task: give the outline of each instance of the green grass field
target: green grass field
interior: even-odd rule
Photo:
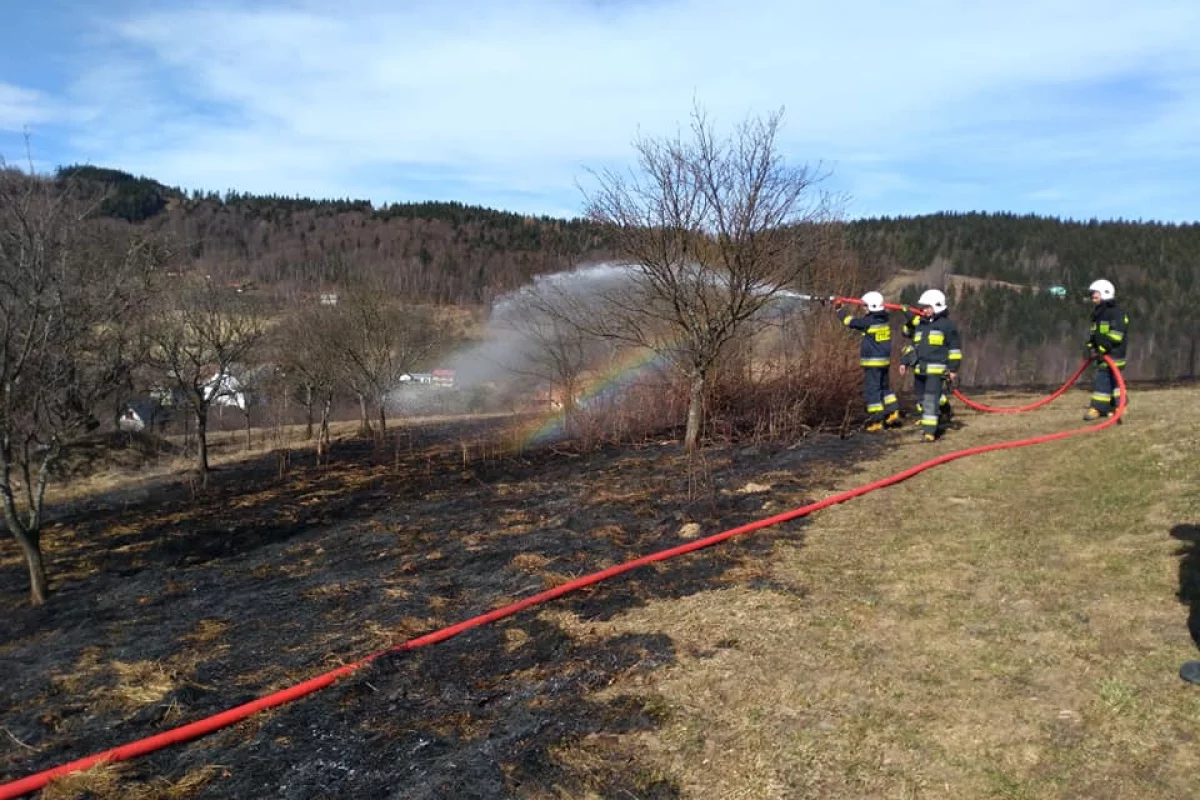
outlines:
[[[967,458],[814,515],[803,541],[777,545],[772,569],[780,585],[801,585],[802,593],[732,588],[652,604],[609,623],[583,624],[579,632],[662,631],[674,639],[681,662],[636,687],[618,682],[608,692],[642,694],[667,723],[657,730],[625,735],[619,745],[694,798],[1189,798],[1200,793],[1200,687],[1178,679],[1181,662],[1200,657],[1187,629],[1188,607],[1181,598],[1181,574],[1200,573],[1200,545],[1184,540],[1200,534],[1200,389],[1135,391],[1124,425],[1067,440]],[[837,481],[845,489],[897,471],[937,453],[1081,426],[1082,394],[1072,394],[1046,409],[1019,415],[960,414],[965,425],[935,445],[918,445],[906,430],[884,457]],[[601,743],[584,743],[557,753],[577,770],[605,757]],[[990,402],[1015,405],[1028,398],[996,396]]]

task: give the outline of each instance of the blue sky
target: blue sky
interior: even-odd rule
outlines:
[[[849,217],[977,210],[1195,222],[1200,215],[1200,7],[1194,0],[1006,0],[849,0],[839,3],[786,0],[374,0],[271,2],[267,0],[44,0],[34,3],[0,0],[0,153],[10,162],[25,163],[24,130],[31,136],[35,169],[78,162],[115,167],[181,187],[393,201],[453,200],[528,213],[579,215],[589,169],[629,161],[634,135],[672,135],[698,100],[723,130],[749,115],[785,108],[781,147],[792,163],[820,164],[833,172],[824,187],[847,194]]]

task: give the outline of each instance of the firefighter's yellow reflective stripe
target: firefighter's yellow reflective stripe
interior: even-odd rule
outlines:
[[[1110,328],[1110,323],[1107,321],[1100,321],[1098,324],[1098,331],[1105,334],[1109,332]]]
[[[893,393],[889,393],[884,396],[884,404],[890,406],[898,404],[897,396]]]
[[[842,323],[847,326],[851,325],[852,318],[849,314],[841,318]]]
[[[860,366],[864,367],[881,368],[890,366],[890,358],[864,358],[860,360]]]
[[[918,374],[937,375],[944,374],[947,370],[947,366],[943,364],[927,364],[922,367],[919,365],[917,369]]]
[[[1108,331],[1108,337],[1113,340],[1117,342],[1123,341],[1125,334],[1121,331],[1113,329],[1113,330]]]
[[[942,346],[945,342],[945,337],[944,332],[937,330],[929,331],[928,340],[930,345],[935,346]]]
[[[949,354],[949,360],[952,362],[961,360],[962,356],[961,350],[957,349],[950,349]]]
[[[1126,366],[1126,359],[1114,359],[1114,361],[1119,368],[1124,369]],[[1109,370],[1108,362],[1102,361],[1098,365],[1100,369]]]
[[[882,412],[884,408],[882,403],[875,403],[871,404],[867,404],[866,409],[867,413],[875,413]]]
[[[1099,393],[1092,393],[1090,398],[1094,401],[1107,402],[1111,400],[1111,396],[1107,394]]]
[[[867,334],[871,336],[878,342],[883,342],[890,341],[891,337],[891,330],[890,325],[883,324],[869,326]]]

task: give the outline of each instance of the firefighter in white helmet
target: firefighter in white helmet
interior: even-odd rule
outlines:
[[[1126,367],[1127,337],[1130,318],[1115,304],[1115,286],[1107,279],[1097,279],[1088,287],[1093,306],[1090,335],[1086,345],[1091,356],[1098,359],[1107,354],[1122,371]],[[1115,412],[1120,402],[1120,389],[1107,363],[1101,359],[1098,363],[1089,407],[1084,415],[1084,420],[1091,421],[1105,417]]]
[[[845,326],[862,333],[859,362],[864,374],[864,396],[867,414],[866,431],[880,431],[884,426],[893,427],[901,425],[898,400],[890,386],[890,378],[892,329],[883,295],[877,291],[869,291],[860,298],[868,313],[860,317],[855,317],[847,310],[842,310],[842,303],[835,301],[834,306]]]
[[[904,325],[904,333],[912,338],[912,345],[905,348],[901,364],[901,375],[906,367],[911,367],[914,375],[914,391],[921,416],[920,423],[923,442],[934,442],[943,432],[950,413],[945,391],[956,379],[962,356],[958,327],[947,315],[946,295],[938,289],[929,289],[922,293],[917,303],[925,313],[915,316]]]

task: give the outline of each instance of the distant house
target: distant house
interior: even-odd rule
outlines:
[[[399,381],[402,383],[425,384],[433,384],[434,378],[433,373],[406,373],[400,376]]]
[[[219,407],[236,407],[240,410],[245,411],[247,407],[247,394],[241,381],[234,375],[229,372],[222,373],[214,366],[208,366],[202,374],[204,397],[212,404]]]
[[[119,430],[133,432],[141,432],[148,428],[152,430],[157,426],[160,430],[170,422],[172,418],[171,409],[162,403],[159,398],[149,395],[145,395],[133,399],[125,403],[117,422]]]
[[[319,298],[319,303],[324,306],[336,306],[338,303],[338,293],[330,293],[320,293]]]
[[[455,370],[447,369],[435,369],[432,373],[432,382],[434,386],[445,388],[453,388],[455,384]]]

